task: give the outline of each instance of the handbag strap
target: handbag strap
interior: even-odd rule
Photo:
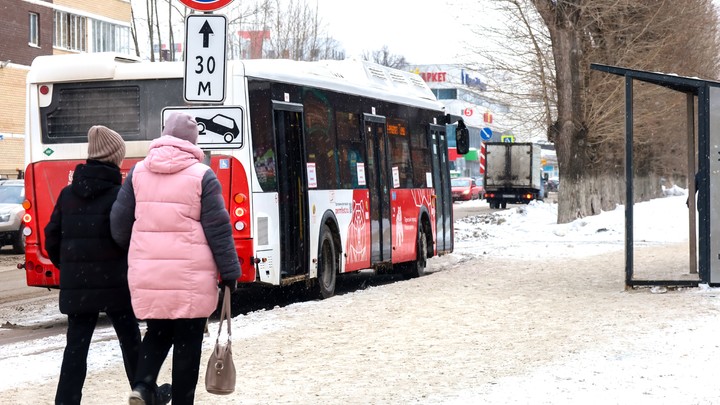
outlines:
[[[223,300],[220,318],[219,325],[218,333],[216,343],[219,343],[219,340],[222,329],[223,322],[226,321],[227,323],[228,339],[229,342],[231,339],[231,292],[229,287],[225,287],[224,295]]]

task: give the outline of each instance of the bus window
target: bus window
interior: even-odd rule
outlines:
[[[251,119],[251,125],[253,144],[253,155],[255,168],[260,185],[263,191],[277,191],[276,174],[276,160],[275,145],[272,125],[268,124],[273,122],[271,111],[272,106],[271,99],[270,85],[266,82],[261,82],[249,81],[249,108]]]
[[[387,118],[387,131],[390,142],[391,168],[397,167],[399,170],[399,180],[400,188],[412,188],[413,184],[413,177],[410,154],[407,124],[405,120],[394,118]]]
[[[307,163],[315,163],[317,173],[322,173],[317,179],[317,189],[336,189],[338,178],[337,171],[337,159],[336,154],[338,150],[335,141],[335,127],[332,121],[333,115],[333,110],[329,103],[320,90],[311,90],[305,92],[303,100],[305,117],[305,124]]]
[[[413,164],[413,179],[414,187],[430,187],[427,183],[427,173],[431,173],[431,167],[430,158],[431,154],[428,149],[427,134],[426,125],[416,124],[411,127],[411,153]]]
[[[94,125],[104,125],[117,131],[126,141],[141,140],[150,140],[160,137],[162,125],[160,112],[164,107],[184,104],[181,88],[182,79],[159,79],[155,80],[143,80],[141,85],[138,81],[122,81],[70,83],[55,83],[52,92],[52,101],[48,106],[40,108],[42,132],[42,142],[50,144],[87,142],[87,130]]]
[[[338,155],[340,180],[342,189],[366,188],[366,184],[361,184],[358,180],[358,166],[363,172],[365,163],[364,154],[364,144],[357,114],[337,111],[336,114]]]

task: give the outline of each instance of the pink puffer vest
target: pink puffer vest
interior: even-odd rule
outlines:
[[[132,180],[136,203],[135,216],[128,258],[129,265],[128,278],[134,312],[139,319],[171,319],[208,317],[216,308],[218,299],[217,268],[200,222],[202,179],[209,167],[199,162],[203,156],[202,150],[188,142],[169,136],[163,136],[152,143],[147,158],[138,163],[133,171]]]

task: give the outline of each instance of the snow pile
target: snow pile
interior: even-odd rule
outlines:
[[[514,206],[509,209],[455,220],[455,253],[475,256],[482,255],[520,258],[577,257],[604,253],[623,249],[625,237],[625,207],[619,204],[615,210],[604,212],[599,215],[581,218],[567,224],[557,224],[557,204],[534,201],[527,205]],[[687,212],[685,193],[636,204],[633,208],[634,237],[635,243],[641,245],[687,241],[688,217],[681,212]]]

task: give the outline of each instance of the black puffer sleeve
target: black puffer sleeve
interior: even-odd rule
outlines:
[[[60,268],[60,254],[62,234],[62,212],[61,207],[63,199],[63,195],[66,191],[67,187],[61,191],[54,208],[49,221],[44,230],[45,234],[45,248],[51,261],[55,267]]]
[[[225,207],[221,191],[221,184],[212,170],[207,170],[202,180],[201,213],[200,221],[210,248],[213,254],[222,280],[234,280],[240,277],[240,266],[232,234],[232,227],[229,214]]]

